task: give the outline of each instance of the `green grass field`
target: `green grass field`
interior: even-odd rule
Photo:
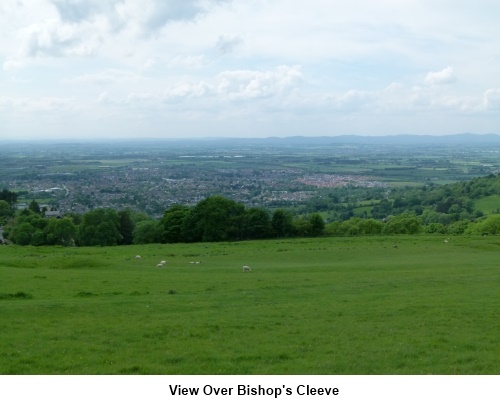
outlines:
[[[487,215],[494,213],[497,213],[500,209],[500,196],[496,195],[492,195],[490,196],[484,197],[480,199],[475,202],[475,208],[481,211]]]
[[[428,374],[500,374],[500,272],[498,268],[500,237],[452,237],[447,244],[439,236],[299,239],[205,244],[154,245],[106,248],[69,248],[0,246],[0,374],[115,374],[230,375]],[[252,266],[252,273],[242,273],[242,265]],[[162,260],[169,261],[164,268],[155,267]]]

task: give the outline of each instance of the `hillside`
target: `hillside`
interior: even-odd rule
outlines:
[[[416,187],[408,187],[376,190],[354,189],[341,190],[331,193],[327,196],[313,200],[302,210],[304,214],[319,210],[329,223],[326,228],[327,233],[338,236],[378,233],[424,233],[460,234],[465,232],[478,233],[487,232],[496,233],[500,232],[496,225],[483,228],[488,218],[500,212],[500,175],[491,175],[445,185],[432,184]],[[389,227],[389,222],[396,222],[401,219],[406,224],[396,227]],[[407,227],[412,227],[412,232]]]
[[[500,294],[497,238],[455,236],[445,245],[442,237],[424,235],[415,237],[393,236],[275,240],[243,242],[77,248],[0,246],[0,297],[2,320],[7,327],[2,329],[0,374],[112,374],[198,375],[203,374],[274,375],[459,374],[496,374],[500,372],[497,317]],[[252,272],[242,273],[242,265],[250,265]],[[162,259],[168,262],[164,268],[155,267]]]

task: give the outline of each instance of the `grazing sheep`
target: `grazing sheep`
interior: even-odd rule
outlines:
[[[156,268],[157,267],[163,267],[163,265],[164,264],[161,263],[157,264]]]
[[[243,265],[243,272],[247,272],[251,271],[251,268],[250,267],[245,265],[244,267]]]
[[[136,255],[135,258],[137,259],[141,259],[141,256],[140,255]]]
[[[167,263],[167,261],[163,260],[159,263],[162,264],[163,264],[163,265]]]

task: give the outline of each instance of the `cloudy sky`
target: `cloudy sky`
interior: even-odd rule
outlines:
[[[146,137],[225,137],[310,136],[352,134],[367,135],[403,134],[500,133],[500,2],[496,0],[457,1],[453,0],[71,0],[0,0],[0,139],[56,138],[60,139]]]

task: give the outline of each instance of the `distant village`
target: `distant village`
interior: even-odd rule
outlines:
[[[315,196],[319,188],[341,187],[350,185],[361,187],[384,187],[383,183],[371,181],[361,176],[320,174],[306,176],[301,170],[286,168],[277,170],[251,169],[215,169],[211,170],[182,167],[178,168],[158,167],[125,167],[121,168],[99,167],[97,171],[75,174],[66,173],[54,173],[33,179],[10,180],[9,189],[22,190],[17,208],[22,209],[27,208],[31,200],[37,201],[46,216],[60,216],[67,212],[84,213],[97,208],[112,208],[118,210],[128,208],[156,217],[161,216],[165,210],[176,204],[193,205],[210,195],[218,194],[249,206],[274,207],[297,204],[308,200]]]

